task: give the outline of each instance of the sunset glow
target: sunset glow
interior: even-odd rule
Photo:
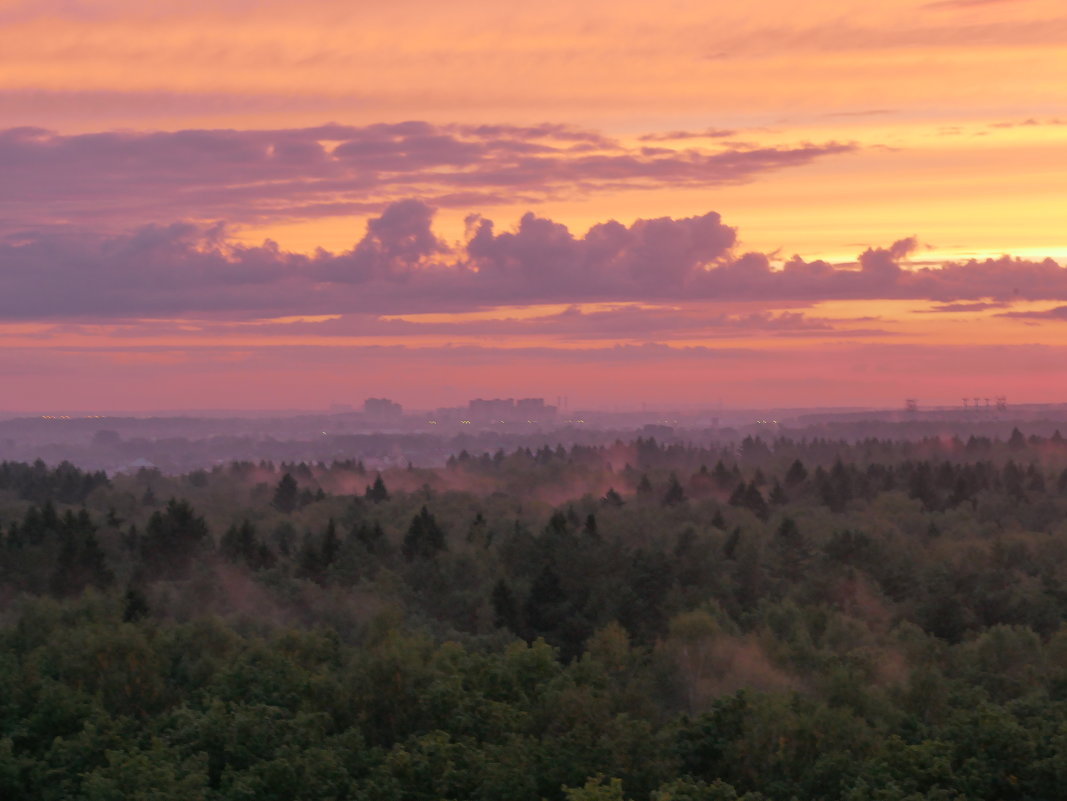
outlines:
[[[923,0],[718,3],[546,2],[514,6],[481,0],[355,4],[336,1],[0,0],[0,372],[6,379],[1,408],[9,411],[320,407],[384,394],[417,409],[479,396],[570,396],[572,406],[604,404],[901,406],[905,397],[954,404],[962,394],[1009,395],[1014,402],[1061,402],[1067,382],[1067,11],[1061,0]]]

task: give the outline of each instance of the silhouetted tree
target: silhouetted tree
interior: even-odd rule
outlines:
[[[1008,441],[1008,447],[1012,450],[1016,451],[1025,449],[1027,445],[1026,438],[1018,428],[1014,426]]]
[[[808,474],[806,468],[800,460],[796,459],[792,463],[785,476],[785,484],[789,487],[794,487],[804,482],[807,478]]]
[[[210,542],[209,532],[204,518],[196,514],[188,501],[171,499],[163,511],[155,511],[148,521],[144,536],[141,541],[143,562],[151,575],[178,578],[186,573],[194,560]]]
[[[686,496],[684,490],[675,473],[673,471],[669,476],[667,488],[661,501],[664,506],[673,506],[686,502]]]
[[[380,503],[389,499],[389,493],[380,473],[377,473],[374,481],[372,485],[368,487],[365,493],[365,497],[375,503]]]
[[[432,515],[424,505],[418,514],[414,516],[403,541],[402,548],[403,556],[409,561],[419,558],[431,558],[447,547],[445,534]]]
[[[296,508],[298,503],[299,489],[297,482],[290,473],[286,472],[282,477],[275,489],[272,501],[272,505],[280,511],[287,514],[293,512]]]

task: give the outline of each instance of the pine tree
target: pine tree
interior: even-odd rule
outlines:
[[[667,489],[661,501],[664,506],[673,506],[686,502],[686,496],[684,490],[675,473],[672,472],[669,477]]]
[[[762,494],[755,483],[750,483],[744,495],[743,505],[751,511],[761,520],[766,520],[769,514],[769,510],[766,502]]]
[[[377,473],[375,480],[371,486],[366,488],[365,497],[375,503],[380,503],[389,500],[389,493],[380,473]]]
[[[402,553],[409,562],[417,558],[431,558],[447,547],[444,532],[437,523],[433,515],[429,513],[427,507],[423,506],[420,511],[412,520],[402,545]]]
[[[369,525],[366,521],[353,525],[350,536],[360,543],[371,554],[379,555],[385,552],[387,544],[385,533],[380,524],[376,522]]]
[[[526,623],[530,630],[529,639],[552,632],[562,625],[567,613],[566,596],[560,583],[558,575],[551,565],[545,565],[535,578],[532,584],[524,606],[524,615]]]
[[[794,487],[802,483],[806,480],[808,473],[802,462],[797,458],[791,465],[785,476],[785,482],[787,487]]]
[[[321,549],[321,560],[324,568],[328,568],[333,565],[336,561],[340,552],[341,542],[337,534],[335,524],[333,518],[330,518],[325,532],[323,538]]]
[[[321,550],[317,547],[310,533],[306,533],[303,538],[301,546],[297,554],[297,574],[304,578],[308,578],[318,583],[323,582],[323,563]]]
[[[258,544],[254,525],[245,518],[239,526],[235,524],[230,526],[221,538],[219,545],[220,554],[229,561],[249,563],[254,557],[258,549]]]
[[[517,601],[506,579],[500,578],[494,586],[491,595],[491,603],[494,615],[494,626],[508,629],[514,632],[518,632],[521,626]]]
[[[745,504],[745,500],[748,489],[748,485],[744,482],[740,483],[732,493],[728,501],[731,506],[743,507]]]
[[[145,566],[153,575],[179,579],[189,568],[194,560],[210,541],[210,535],[204,518],[198,515],[187,501],[171,499],[163,511],[154,511],[147,524],[145,534],[140,543]]]
[[[734,479],[733,474],[725,466],[720,458],[713,469],[712,474],[716,483],[720,489],[725,489],[731,485]]]
[[[1026,448],[1026,439],[1020,430],[1016,427],[1014,427],[1011,433],[1008,443],[1008,447],[1012,450],[1022,450]]]
[[[280,480],[275,490],[272,501],[272,505],[281,512],[288,514],[294,511],[297,507],[299,495],[299,488],[297,482],[289,472],[286,472]]]

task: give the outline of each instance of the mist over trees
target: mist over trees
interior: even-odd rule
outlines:
[[[111,477],[65,465],[0,463],[0,794],[18,799],[523,799],[693,801],[842,798],[858,801],[1057,798],[1067,771],[1067,447],[1061,437],[1019,433],[1006,438],[839,441],[747,438],[735,446],[664,444],[648,438],[628,442],[456,453],[444,468],[369,471],[359,462],[237,462],[175,476],[150,469]]]

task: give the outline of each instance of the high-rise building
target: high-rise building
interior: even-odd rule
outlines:
[[[400,404],[385,398],[369,398],[364,401],[363,408],[365,415],[370,418],[377,420],[397,420],[402,416],[403,410]]]

